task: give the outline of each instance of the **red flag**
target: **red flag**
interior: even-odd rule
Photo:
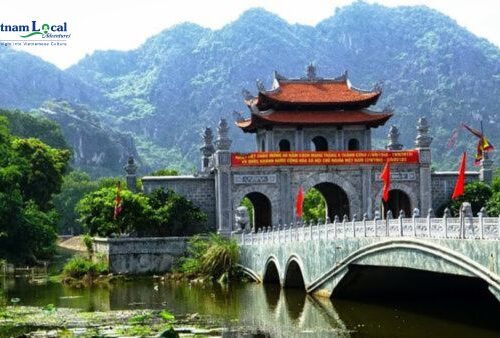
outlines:
[[[386,202],[388,202],[389,198],[389,193],[391,182],[391,181],[390,163],[388,159],[381,173],[380,178],[384,183],[382,196],[382,200]]]
[[[299,186],[298,192],[296,198],[296,216],[300,218],[302,217],[303,211],[303,206],[304,196],[303,191],[301,186]]]
[[[464,152],[462,156],[460,165],[457,179],[455,187],[453,192],[452,199],[456,199],[462,195],[463,195],[464,191],[465,181],[466,159],[466,152]]]
[[[114,208],[113,219],[116,220],[122,210],[122,202],[120,194],[121,189],[121,185],[119,180],[117,183],[116,190],[116,195],[114,203]]]

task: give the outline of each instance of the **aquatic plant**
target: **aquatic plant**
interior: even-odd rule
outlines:
[[[93,247],[93,241],[92,237],[88,234],[84,234],[86,235],[83,235],[82,239],[87,251],[89,258],[92,258],[94,252]]]
[[[237,243],[233,240],[222,236],[218,234],[211,234],[207,237],[199,236],[193,236],[188,243],[188,253],[187,257],[181,260],[178,271],[188,276],[206,276],[213,277],[218,279],[225,275],[229,278],[235,275],[239,258],[239,251]]]
[[[69,284],[76,279],[83,281],[91,285],[95,278],[108,272],[108,266],[106,262],[102,259],[98,259],[95,261],[89,258],[84,257],[77,255],[70,259],[65,265],[62,272],[63,278],[63,282]]]

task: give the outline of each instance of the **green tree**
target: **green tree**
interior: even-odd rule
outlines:
[[[8,130],[8,125],[5,117],[0,117],[0,256],[15,260],[22,260],[34,263],[37,259],[46,257],[54,251],[56,214],[50,207],[50,200],[52,195],[61,186],[57,183],[61,180],[63,170],[66,166],[69,154],[66,150],[60,151],[49,147],[35,139],[18,139],[12,136]],[[29,185],[34,184],[33,189]]]
[[[18,157],[16,162],[20,169],[21,177],[19,182],[21,191],[25,200],[32,200],[43,210],[48,210],[51,206],[51,198],[53,194],[59,192],[62,184],[63,176],[68,167],[68,162],[70,158],[70,152],[67,150],[61,150],[52,148],[46,145],[38,139],[31,138],[27,139],[14,139],[12,143],[12,147]]]
[[[179,172],[177,170],[173,169],[160,169],[155,171],[150,174],[152,176],[178,176],[179,174]]]
[[[76,210],[79,216],[79,221],[86,230],[93,236],[109,237],[115,235],[131,234],[137,231],[142,233],[144,229],[151,229],[154,224],[154,213],[148,203],[148,198],[141,194],[137,194],[125,189],[121,190],[122,209],[117,218],[114,220],[114,209],[115,205],[116,189],[110,187],[108,188],[102,188],[86,195],[83,199],[78,202]]]
[[[78,202],[83,198],[85,194],[89,193],[97,189],[100,182],[92,181],[89,175],[83,172],[77,171],[73,171],[64,177],[60,193],[54,196],[53,201],[54,206],[59,215],[58,229],[58,233],[63,234],[78,234],[82,233],[82,229],[81,224],[77,222],[78,216],[75,209]]]
[[[500,169],[496,169],[499,174],[499,175],[494,177],[491,187],[492,187],[492,194],[486,206],[489,216],[498,216],[500,215]]]
[[[450,209],[453,215],[458,215],[459,213],[460,207],[463,202],[470,202],[471,204],[473,214],[475,215],[479,212],[482,207],[486,207],[488,202],[492,195],[492,189],[486,184],[482,182],[472,182],[465,185],[464,194],[457,199],[450,202]]]
[[[316,222],[320,219],[325,219],[326,215],[326,203],[323,196],[320,191],[314,188],[310,188],[307,192],[304,197],[303,208],[303,220],[307,222],[312,221]]]
[[[207,216],[196,206],[193,203],[182,196],[170,190],[165,191],[161,189],[157,189],[149,196],[151,208],[155,211],[155,226],[153,231],[148,231],[148,235],[167,236],[181,236],[191,235],[209,230],[206,226]]]

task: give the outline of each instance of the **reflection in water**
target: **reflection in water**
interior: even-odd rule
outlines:
[[[178,316],[195,313],[204,316],[208,316],[218,324],[228,329],[223,337],[332,337],[346,337],[350,336],[363,337],[411,337],[418,336],[495,337],[500,331],[500,305],[495,300],[475,302],[454,300],[415,302],[379,302],[371,304],[361,302],[341,300],[316,299],[297,290],[290,289],[282,290],[276,285],[264,285],[252,284],[223,287],[217,284],[210,286],[196,286],[182,283],[166,282],[150,279],[140,279],[113,285],[108,289],[71,289],[56,283],[49,283],[45,285],[30,285],[23,279],[15,279],[3,284],[8,298],[20,297],[20,305],[37,305],[41,306],[51,303],[59,307],[74,307],[86,310],[117,310],[135,308],[168,309]]]
[[[276,308],[278,304],[280,298],[281,290],[281,286],[278,284],[267,284],[263,289],[265,294],[266,300],[267,305],[269,306],[270,310],[274,311]]]

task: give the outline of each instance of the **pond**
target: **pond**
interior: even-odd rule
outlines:
[[[372,301],[334,300],[312,297],[300,291],[291,289],[282,290],[277,286],[248,283],[223,286],[218,284],[198,285],[151,278],[139,278],[114,284],[107,288],[73,289],[54,282],[36,285],[28,283],[28,278],[10,278],[0,282],[8,299],[20,298],[18,305],[44,306],[48,304],[91,311],[101,311],[135,309],[168,309],[177,316],[200,318],[202,322],[225,328],[224,337],[413,337],[500,337],[500,305],[492,299],[464,300],[460,297],[444,300]]]

